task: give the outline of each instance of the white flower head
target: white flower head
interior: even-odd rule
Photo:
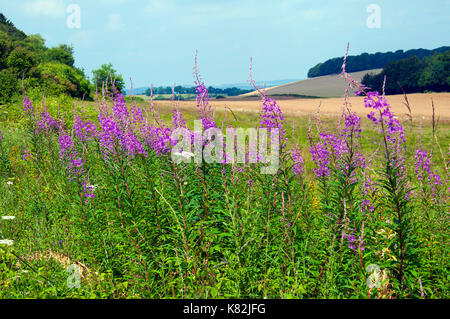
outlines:
[[[6,220],[11,220],[15,219],[15,216],[1,216],[1,219]]]
[[[14,241],[12,240],[7,239],[3,239],[1,240],[0,241],[0,245],[5,245],[9,246],[13,244]]]
[[[87,187],[91,190],[96,190],[98,186],[99,185],[94,185],[88,184]]]

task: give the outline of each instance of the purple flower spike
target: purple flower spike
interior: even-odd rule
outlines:
[[[75,123],[73,129],[74,129],[75,137],[77,138],[79,142],[86,142],[92,140],[97,134],[96,127],[94,123],[88,120],[84,121],[78,116],[76,114],[75,119]]]
[[[142,135],[144,143],[145,144],[156,152],[157,155],[164,154],[168,153],[173,143],[170,138],[171,132],[170,128],[164,127],[153,127],[148,125],[144,125],[141,130]]]
[[[284,137],[285,133],[282,126],[284,119],[282,112],[279,106],[276,101],[267,96],[263,96],[263,104],[262,109],[260,112],[260,123],[261,127],[265,127],[269,130],[273,128],[278,128],[280,133],[280,138]]]
[[[24,111],[25,115],[32,115],[34,113],[32,104],[28,97],[26,96],[23,97],[23,101]]]
[[[304,160],[297,143],[296,147],[291,150],[292,157],[294,164],[292,168],[294,172],[295,175],[302,175],[304,171]]]
[[[213,118],[213,115],[211,111],[210,99],[207,88],[204,83],[199,81],[200,82],[196,82],[196,98],[197,106],[201,120],[203,125],[203,129],[206,130],[213,127],[216,127],[216,124]]]
[[[120,122],[125,123],[128,119],[130,116],[130,114],[124,100],[124,98],[122,94],[118,94],[115,98],[113,107],[112,108],[114,114]]]
[[[72,140],[67,133],[62,132],[62,133],[59,137],[60,153],[60,159],[64,166],[66,166],[69,176],[70,181],[76,181],[81,182],[83,189],[84,197],[88,199],[96,196],[93,193],[91,188],[86,185],[87,181],[85,175],[85,171],[82,159],[78,155],[75,148]]]
[[[431,155],[429,158],[427,151],[418,149],[415,152],[414,160],[415,158],[415,170],[417,177],[420,181],[427,181],[431,191],[433,197],[437,196],[437,187],[438,185],[442,186],[443,184],[440,176],[432,170],[431,165]]]
[[[186,128],[185,120],[184,119],[181,113],[176,109],[173,110],[172,119],[172,126],[174,129],[179,128]]]
[[[46,111],[45,111],[41,113],[41,120],[37,122],[38,128],[38,133],[40,133],[44,131],[48,132],[52,130],[56,131],[57,130],[59,129],[59,126],[55,119],[51,117],[51,115]]]

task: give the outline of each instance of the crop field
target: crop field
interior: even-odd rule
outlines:
[[[324,99],[275,99],[263,94],[256,100],[210,100],[204,82],[197,82],[197,101],[162,101],[126,102],[119,92],[103,92],[94,102],[23,95],[23,101],[0,109],[0,254],[0,298],[448,298],[448,175],[450,136],[450,94],[413,94],[406,96],[388,96],[361,90],[358,82],[349,80],[348,87],[360,93],[359,97]],[[260,155],[268,152],[267,146],[256,145],[249,137],[247,144],[231,143],[233,152],[244,154],[242,162],[228,160],[231,154],[224,144],[214,146],[215,161],[209,161],[205,154],[220,132],[230,136],[232,129],[270,129],[270,153],[278,165],[269,173],[262,173],[267,164]],[[183,152],[173,147],[178,141],[173,134],[181,128],[195,148]],[[215,138],[195,131],[194,120],[199,120],[203,131],[213,130]],[[198,151],[202,156],[196,162],[193,158]]]
[[[407,101],[404,95],[395,95],[385,96],[396,116],[408,120],[412,118],[413,122],[419,122],[423,120],[425,125],[430,125],[433,114],[433,105],[434,103],[435,120],[439,120],[442,124],[450,122],[450,93],[415,93],[406,95]],[[318,113],[326,117],[334,116],[335,117],[341,115],[343,104],[343,98],[298,98],[291,96],[275,96],[285,116],[294,118],[303,117],[307,118],[311,115]],[[232,116],[230,112],[238,113],[259,113],[261,106],[261,98],[246,98],[232,97],[227,99],[210,100],[210,103],[214,109],[221,113],[229,113],[223,116]],[[362,117],[366,117],[367,111],[364,105],[364,97],[349,97],[348,100],[352,105],[352,110]],[[177,107],[188,112],[195,109],[196,101],[179,101]],[[154,104],[160,108],[162,112],[171,112],[173,106],[170,101],[158,101]],[[138,105],[145,107],[145,103],[138,103]],[[411,113],[406,106],[406,103],[410,106]]]

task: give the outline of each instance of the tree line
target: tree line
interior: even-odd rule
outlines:
[[[363,77],[362,82],[365,86],[377,91],[382,92],[384,79],[386,75],[385,94],[393,94],[410,93],[432,91],[437,92],[450,91],[450,50],[447,51],[422,58],[415,56],[391,62],[385,67],[381,73],[374,75],[368,74]]]
[[[23,79],[24,85],[27,89],[40,88],[45,87],[47,93],[52,94],[67,94],[74,97],[81,97],[90,93],[91,86],[83,70],[74,66],[73,47],[68,45],[64,44],[51,48],[45,47],[45,39],[37,34],[27,36],[24,32],[16,28],[13,23],[0,13],[0,103],[7,103],[15,96],[20,95],[21,81]]]
[[[414,56],[420,59],[430,56],[436,53],[442,53],[449,50],[450,46],[444,46],[433,50],[421,49],[423,48],[404,51],[402,50],[398,50],[394,52],[388,52],[384,53],[378,52],[374,54],[364,53],[354,56],[348,56],[347,59],[346,68],[347,72],[355,72],[386,67],[391,62],[413,57]],[[328,60],[313,67],[308,72],[308,78],[333,74],[339,74],[341,71],[343,57],[337,57]]]
[[[182,94],[196,94],[196,87],[185,87],[180,85],[175,87],[165,86],[167,87],[161,86],[153,88],[153,94],[157,95],[160,94],[172,94],[173,92],[177,95]],[[251,90],[242,89],[234,87],[222,89],[210,86],[206,89],[208,89],[208,93],[214,95],[218,95],[235,96],[247,93],[253,91]],[[152,89],[148,88],[145,93],[147,96],[151,96],[151,90]]]
[[[92,72],[92,80],[88,77],[83,69],[75,66],[74,51],[73,47],[66,44],[62,44],[50,48],[45,45],[45,39],[39,34],[27,35],[17,27],[0,12],[0,104],[5,104],[20,96],[21,92],[22,81],[27,92],[41,92],[45,90],[46,95],[67,95],[72,97],[90,99],[97,83],[100,89],[103,81],[111,82],[110,78],[115,79],[115,86],[121,91],[124,87],[123,77],[113,68],[112,64],[105,64]]]

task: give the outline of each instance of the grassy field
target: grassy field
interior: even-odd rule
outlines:
[[[0,246],[0,298],[393,298],[448,298],[448,154],[450,143],[449,98],[448,94],[408,94],[412,117],[411,122],[402,96],[388,96],[391,108],[402,124],[383,119],[383,127],[367,119],[368,112],[361,97],[350,98],[352,109],[361,119],[355,122],[347,111],[341,114],[344,99],[280,99],[278,103],[284,116],[273,107],[263,109],[261,100],[214,100],[202,105],[200,115],[194,101],[156,101],[152,111],[149,101],[123,104],[119,101],[73,103],[64,99],[47,97],[44,109],[42,101],[33,100],[33,115],[24,115],[24,106],[20,103],[0,108],[0,216],[15,216],[0,220],[0,239],[13,241]],[[188,129],[200,117],[214,120],[217,127],[259,127],[261,118],[269,118],[284,129],[286,141],[280,152],[280,167],[275,175],[259,174],[262,164],[188,163],[175,164],[170,157],[165,134],[174,128],[173,111],[180,110]],[[435,106],[435,126],[432,119],[431,97]],[[81,119],[74,123],[74,109]],[[406,140],[401,142],[400,125]]]

